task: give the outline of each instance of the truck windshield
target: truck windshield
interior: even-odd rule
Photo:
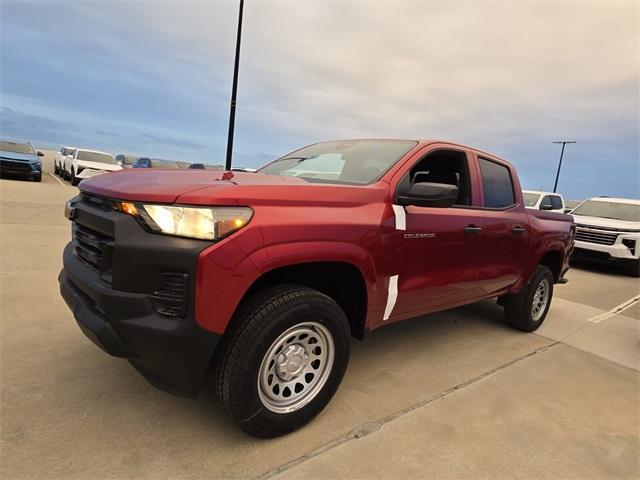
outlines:
[[[586,201],[571,212],[574,215],[579,215],[606,218],[627,221],[640,222],[640,205],[636,204],[619,202],[599,201]]]
[[[535,206],[537,202],[540,197],[540,194],[525,192],[523,192],[523,194],[525,206]]]
[[[111,164],[116,164],[116,160],[111,155],[103,153],[87,151],[78,151],[77,158],[79,160]]]
[[[27,154],[35,154],[33,147],[31,145],[23,143],[19,143],[8,141],[0,141],[0,151],[4,151],[9,152]]]
[[[418,142],[411,141],[385,141],[355,140],[353,141],[338,141],[315,144],[296,151],[267,165],[257,172],[273,175],[296,176],[310,182],[348,184],[369,184],[377,180],[396,162]]]

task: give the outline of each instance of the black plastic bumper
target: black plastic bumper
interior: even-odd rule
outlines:
[[[84,226],[102,224],[103,230],[114,237],[112,250],[101,262],[116,265],[111,272],[101,272],[84,259],[76,237],[64,249],[62,270],[59,276],[60,292],[84,334],[96,345],[113,356],[125,358],[154,386],[178,395],[196,396],[220,336],[200,327],[194,320],[193,295],[197,253],[207,245],[193,243],[193,251],[182,250],[182,257],[172,249],[174,239],[145,232],[139,225],[129,224],[135,219],[119,217],[112,213],[79,204],[82,213],[77,220],[84,222]],[[186,305],[182,317],[162,315],[157,299],[157,280],[152,281],[154,269],[161,277],[163,271],[176,269],[180,264],[189,280],[185,297]],[[116,258],[127,257],[126,278],[121,283],[137,286],[136,291],[114,289],[118,272]],[[134,258],[129,257],[132,247],[137,253]],[[121,248],[118,243],[120,235],[124,235]],[[131,228],[134,234],[127,234]]]

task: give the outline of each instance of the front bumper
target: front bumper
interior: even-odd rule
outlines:
[[[74,238],[64,249],[62,270],[59,276],[60,292],[84,334],[101,349],[114,356],[125,358],[154,386],[172,393],[191,396],[197,395],[220,336],[199,326],[194,319],[194,284],[197,255],[208,243],[146,233],[132,216],[93,205],[85,201],[77,201],[73,228]],[[168,311],[162,283],[167,272],[185,279],[184,289],[176,298],[183,294],[184,305]],[[92,249],[93,240],[89,233],[100,239],[102,251],[97,259],[99,248]]]
[[[88,168],[83,168],[76,176],[77,178],[84,179],[90,178],[111,172],[108,170],[104,170]]]
[[[604,258],[609,257],[613,260],[638,260],[640,257],[640,235],[634,234],[620,234],[613,245],[605,245],[577,240],[575,242],[575,248],[579,250],[576,254],[588,254],[588,252],[597,252],[602,255],[593,255]],[[635,246],[633,250],[623,243],[623,240],[628,240],[634,242]]]

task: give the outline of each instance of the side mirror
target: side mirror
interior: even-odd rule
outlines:
[[[571,208],[565,208],[564,211],[565,214],[568,214],[573,211],[572,210]]]
[[[553,205],[551,204],[543,204],[540,206],[540,210],[547,210],[545,211],[553,210]]]
[[[72,156],[74,155],[71,154],[67,155],[67,157],[68,158],[72,159],[74,157]]]
[[[435,207],[444,208],[452,206],[456,202],[458,195],[458,189],[455,185],[435,183],[419,182],[412,185],[407,193],[398,195],[399,203],[403,205],[412,205],[424,207]]]
[[[39,157],[43,157],[44,155],[44,153],[40,151],[37,151],[37,156]]]

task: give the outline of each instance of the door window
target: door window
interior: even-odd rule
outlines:
[[[540,204],[540,208],[541,210],[543,206],[548,205],[546,206],[551,205],[553,209],[553,204],[551,198],[551,196],[547,195],[545,196],[544,196]]]
[[[561,197],[554,195],[555,196],[551,196],[551,202],[554,210],[564,209],[563,208],[563,206]]]
[[[509,169],[503,165],[497,163],[483,158],[479,158],[480,167],[482,176],[484,195],[484,206],[488,208],[505,208],[515,204],[515,199],[513,185]]]
[[[464,206],[471,205],[471,193],[469,173],[467,157],[465,153],[461,151],[445,150],[437,150],[420,159],[411,169],[408,179],[411,185],[417,182],[437,183],[455,185],[458,189],[458,196],[454,205]]]

